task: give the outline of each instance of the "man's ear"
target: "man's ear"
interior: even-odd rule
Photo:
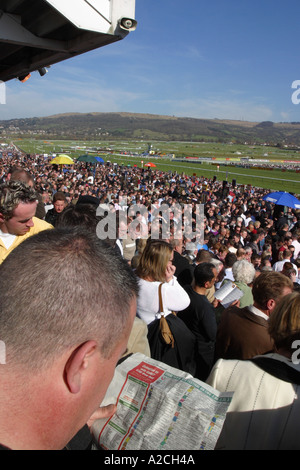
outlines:
[[[70,392],[75,394],[80,392],[82,385],[83,376],[86,370],[89,366],[89,362],[96,350],[97,345],[96,341],[91,340],[82,344],[75,349],[70,356],[65,366],[64,375],[65,382]]]
[[[0,211],[0,223],[2,223],[6,220],[5,219],[2,213]]]
[[[272,311],[275,307],[276,305],[276,301],[273,299],[269,299],[267,302],[267,308],[271,313]]]

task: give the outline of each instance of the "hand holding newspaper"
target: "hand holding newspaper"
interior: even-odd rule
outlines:
[[[115,373],[104,400],[101,406],[117,402],[117,411],[109,420],[96,420],[91,430],[98,447],[107,450],[213,450],[222,428],[233,393],[221,393],[210,386],[186,373],[136,352],[117,367]]]
[[[226,281],[215,293],[214,295],[217,300],[219,300],[223,307],[226,308],[230,306],[234,301],[238,300],[243,296],[243,292],[238,288],[234,282],[230,281]]]

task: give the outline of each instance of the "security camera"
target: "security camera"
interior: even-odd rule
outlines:
[[[121,29],[128,31],[133,31],[136,29],[137,25],[137,21],[133,19],[129,18],[121,18],[118,23]]]
[[[41,77],[45,75],[48,71],[47,68],[43,67],[43,68],[38,69],[38,71]]]

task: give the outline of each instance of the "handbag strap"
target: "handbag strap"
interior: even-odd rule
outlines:
[[[161,315],[160,322],[160,331],[163,338],[166,344],[170,344],[173,349],[174,347],[174,338],[169,326],[169,325],[164,315],[163,305],[162,296],[162,282],[159,286],[159,291],[158,289],[159,297],[159,307]]]
[[[159,286],[158,290],[159,298],[159,309],[160,313],[163,313],[164,310],[163,309],[162,293],[162,287],[163,283],[162,282]]]
[[[162,282],[159,286],[159,292],[158,290],[159,296],[159,309],[160,313],[163,313],[164,311],[163,307],[162,294],[162,287],[163,283]],[[172,314],[176,316],[177,315],[175,311],[171,311]]]

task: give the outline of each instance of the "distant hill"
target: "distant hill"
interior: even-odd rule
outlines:
[[[204,119],[146,114],[124,113],[67,113],[50,116],[8,120],[0,121],[0,130],[2,137],[12,134],[24,136],[31,135],[50,138],[85,139],[138,139],[190,141],[209,141],[246,143],[267,143],[271,145],[279,145],[300,146],[300,122],[291,123],[255,122],[211,119]]]

